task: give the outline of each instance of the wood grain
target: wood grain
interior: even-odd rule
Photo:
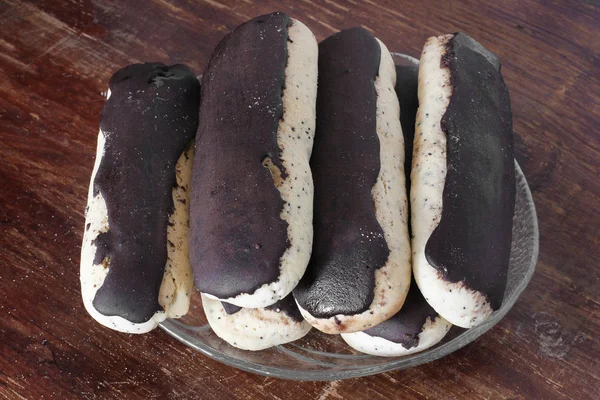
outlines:
[[[414,2],[329,0],[281,1],[188,0],[122,1],[5,0],[0,5],[0,384],[1,399],[119,399],[124,398],[203,399],[341,399],[352,398],[387,399],[600,399],[600,150],[600,5],[596,0],[570,1]],[[460,30],[469,33],[499,55],[504,62],[503,74],[512,95],[517,157],[531,185],[540,220],[541,250],[537,271],[528,289],[503,321],[476,342],[439,361],[411,369],[358,379],[330,382],[291,382],[250,374],[219,364],[181,345],[159,330],[144,336],[123,335],[101,327],[87,315],[80,300],[78,266],[86,193],[94,158],[99,115],[108,78],[119,67],[141,60],[186,63],[200,74],[219,38],[248,18],[280,9],[305,22],[320,40],[343,27],[362,26],[373,31],[390,49],[418,56],[427,36]]]

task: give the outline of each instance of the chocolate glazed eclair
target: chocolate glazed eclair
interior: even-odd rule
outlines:
[[[289,294],[303,275],[309,260],[312,244],[313,186],[309,163],[314,134],[318,50],[315,38],[306,26],[282,13],[273,13],[250,20],[232,31],[217,45],[202,79],[202,95],[192,183],[190,256],[197,288],[208,297],[243,307],[256,308],[269,306]]]
[[[391,317],[402,307],[410,284],[410,249],[407,224],[408,214],[404,172],[404,146],[399,117],[399,106],[394,87],[396,78],[394,63],[386,47],[365,29],[355,28],[339,32],[319,44],[319,84],[317,100],[317,129],[311,164],[315,186],[314,242],[312,256],[306,273],[293,293],[304,318],[316,328],[327,333],[355,332],[369,328]]]
[[[419,103],[411,178],[412,233],[413,265],[416,282],[427,301],[439,314],[453,324],[466,328],[475,326],[486,319],[501,306],[506,285],[511,246],[515,191],[512,120],[509,94],[501,75],[499,59],[473,39],[462,33],[429,38],[422,53],[419,72]]]
[[[203,308],[208,321],[215,334],[233,346],[241,349],[255,351],[290,342],[299,339],[307,334],[312,328],[310,324],[303,319],[293,298],[292,294],[289,295],[270,306],[263,308],[242,308],[225,302],[221,302],[202,295]]]
[[[110,81],[107,101],[101,115],[96,158],[91,180],[86,211],[86,222],[81,254],[80,275],[82,295],[86,309],[99,323],[115,330],[132,333],[145,333],[167,317],[179,317],[187,313],[189,305],[189,295],[193,282],[188,256],[189,196],[193,150],[190,144],[197,130],[200,88],[198,81],[188,68],[182,65],[167,66],[158,63],[128,65],[114,74]]]
[[[342,338],[354,349],[367,354],[382,356],[402,356],[422,351],[438,343],[446,334],[452,325],[440,316],[425,300],[413,279],[406,299],[400,311],[389,319],[374,327],[361,332],[342,334]],[[406,156],[405,165],[406,170],[410,172],[410,163],[412,159],[412,146],[407,145],[414,140],[416,114],[418,107],[418,61],[405,57],[396,56],[396,90],[401,110],[401,125],[406,147],[405,152]],[[411,187],[407,181],[407,192]]]

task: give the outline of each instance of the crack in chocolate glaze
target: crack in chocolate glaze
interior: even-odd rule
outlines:
[[[512,117],[509,94],[500,72],[501,65],[497,57],[464,34],[458,33],[448,43],[441,67],[449,69],[453,91],[446,111],[441,122],[441,127],[447,138],[447,171],[443,193],[443,204],[440,222],[426,244],[425,253],[427,260],[448,282],[463,282],[467,288],[478,291],[485,295],[493,309],[498,309],[501,305],[506,284],[512,234],[512,222],[516,192],[513,147]]]
[[[380,145],[376,129],[376,108],[377,96],[374,83],[379,71],[381,49],[378,42],[366,29],[352,28],[333,35],[319,44],[319,83],[317,97],[317,121],[314,146],[311,161],[315,190],[314,213],[314,234],[313,251],[306,273],[293,293],[301,307],[317,318],[330,318],[337,314],[352,315],[361,313],[368,309],[374,299],[375,271],[386,264],[389,252],[382,229],[376,218],[372,190],[380,171]]]
[[[149,320],[155,312],[163,310],[157,301],[167,259],[167,225],[173,209],[172,189],[176,186],[176,162],[195,134],[197,129],[200,88],[198,80],[187,67],[180,65],[167,66],[160,63],[147,63],[127,66],[114,74],[109,83],[111,94],[102,111],[100,127],[106,139],[104,153],[94,181],[94,195],[101,193],[107,205],[109,231],[98,234],[94,242],[97,247],[94,263],[108,265],[109,271],[102,285],[96,293],[93,304],[97,311],[106,316],[120,316],[134,323],[141,323]]]
[[[439,315],[426,301],[420,291],[414,279],[412,279],[409,291],[404,304],[401,310],[391,318],[370,329],[363,331],[368,335],[385,339],[395,343],[401,344],[405,349],[410,349],[419,345],[419,336],[428,317],[432,321]]]
[[[214,51],[202,81],[202,98],[200,108],[200,124],[197,136],[192,185],[190,257],[198,290],[220,298],[230,298],[245,293],[253,293],[263,285],[276,281],[280,274],[280,259],[290,245],[287,235],[288,224],[280,216],[284,203],[273,180],[286,179],[287,173],[280,159],[280,149],[277,142],[278,124],[283,115],[282,92],[285,82],[289,17],[282,13],[274,13],[253,19],[238,27],[221,41]]]

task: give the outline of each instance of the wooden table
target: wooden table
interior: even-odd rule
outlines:
[[[152,2],[70,0],[4,0],[0,5],[0,355],[0,397],[8,399],[70,398],[247,399],[344,399],[349,398],[398,399],[596,399],[600,398],[600,118],[600,6],[596,0],[572,1],[417,2],[318,0],[309,1],[159,0]],[[110,74],[123,65],[142,61],[183,62],[200,74],[216,44],[225,34],[246,19],[279,9],[305,22],[320,40],[340,29],[360,25],[370,29],[393,50],[417,56],[427,36],[461,30],[473,35],[502,58],[504,77],[512,95],[517,158],[530,182],[539,216],[541,236],[540,260],[531,284],[505,319],[478,341],[441,360],[415,368],[365,378],[330,382],[292,382],[250,374],[222,365],[178,343],[160,330],[139,336],[121,334],[101,327],[87,315],[80,299],[78,266],[87,188],[94,158],[99,114]]]

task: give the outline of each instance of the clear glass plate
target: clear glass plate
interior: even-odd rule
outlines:
[[[239,350],[229,345],[214,334],[207,322],[203,311],[199,293],[195,291],[192,295],[189,313],[183,318],[178,320],[169,319],[159,325],[162,329],[176,339],[211,358],[236,368],[268,376],[297,380],[334,380],[371,375],[391,370],[408,368],[435,360],[445,356],[472,342],[494,326],[507,314],[529,282],[534,272],[538,256],[539,237],[536,213],[530,190],[519,165],[515,161],[517,186],[510,265],[508,275],[508,281],[502,306],[487,321],[476,327],[468,330],[453,327],[442,341],[435,346],[422,352],[402,357],[389,358],[379,357],[358,353],[345,344],[339,335],[328,335],[313,329],[303,338],[295,342],[256,352]],[[404,62],[419,63],[414,58],[394,53],[394,57],[398,63]]]

